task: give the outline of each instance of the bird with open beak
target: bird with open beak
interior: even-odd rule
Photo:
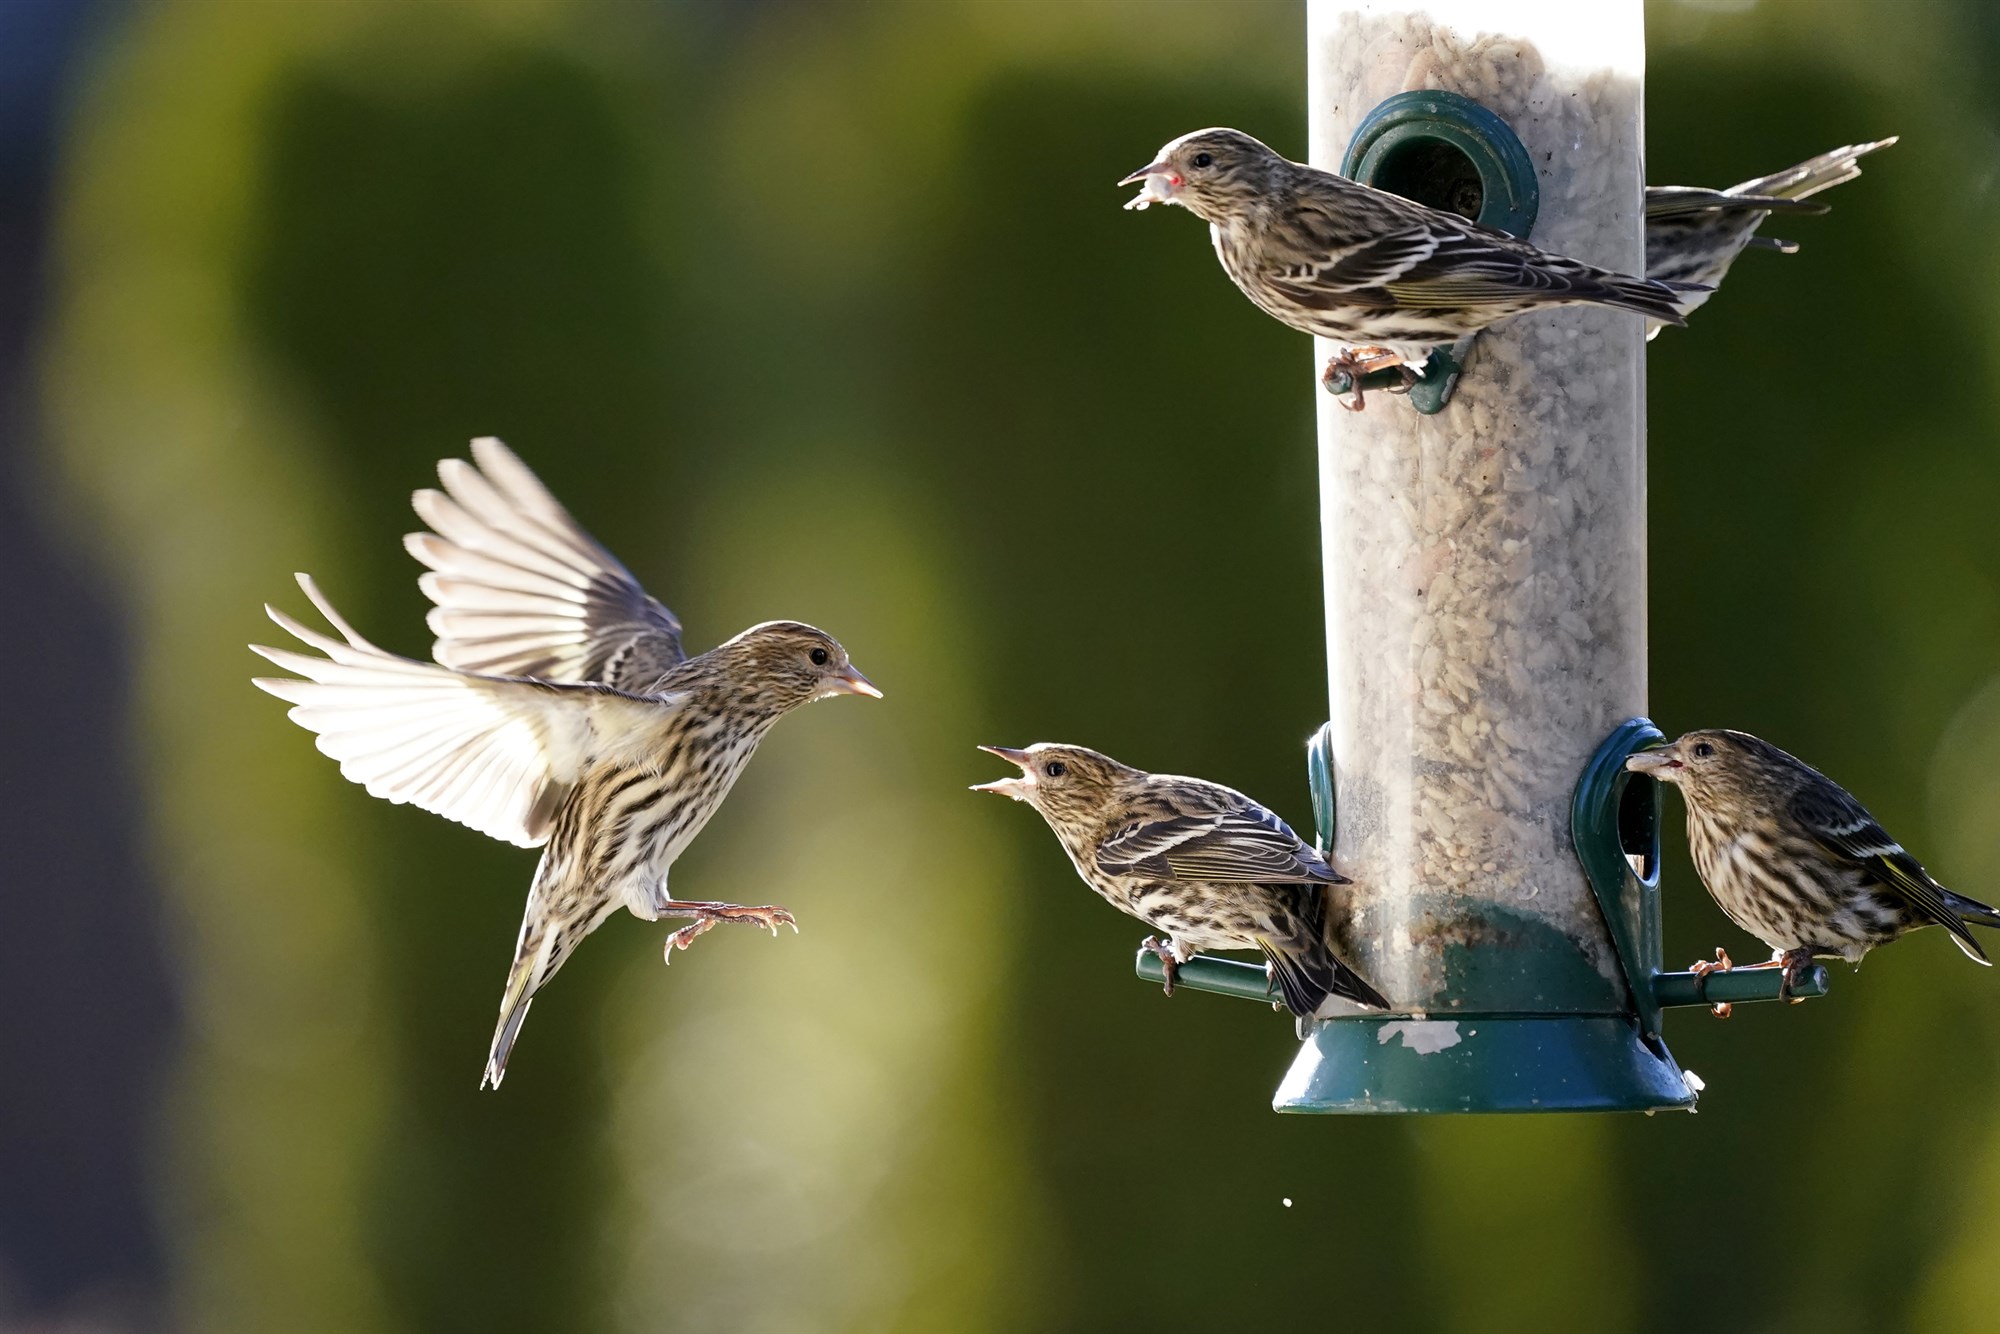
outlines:
[[[1630,755],[1625,768],[1678,787],[1686,805],[1689,843],[1695,865],[1709,892],[1731,921],[1776,952],[1770,962],[1747,967],[1783,967],[1781,995],[1788,999],[1817,956],[1857,962],[1871,949],[1920,927],[1943,925],[1966,956],[1984,965],[1990,962],[1968,925],[2000,926],[1995,908],[1944,888],[1840,785],[1774,745],[1741,731],[1710,729],[1689,732],[1668,745]],[[1700,975],[1733,967],[1725,950],[1718,948],[1715,962],[1701,961],[1692,967]]]
[[[1019,774],[972,787],[1027,803],[1044,816],[1086,884],[1120,911],[1168,934],[1165,943],[1151,935],[1141,945],[1161,959],[1171,996],[1178,966],[1203,949],[1261,949],[1287,1008],[1300,1017],[1315,1015],[1330,996],[1367,1008],[1388,1009],[1390,1003],[1335,955],[1328,939],[1328,886],[1349,883],[1315,849],[1301,840],[1281,818],[1240,792],[1202,779],[1143,772],[1083,747],[1042,743],[1023,749],[979,747],[1017,766]]]
[[[1210,224],[1213,245],[1228,276],[1259,308],[1291,328],[1349,345],[1327,363],[1321,383],[1332,389],[1343,375],[1355,389],[1349,407],[1361,408],[1360,375],[1402,367],[1406,388],[1416,380],[1431,348],[1456,342],[1504,319],[1534,310],[1573,305],[1606,305],[1674,325],[1707,288],[1632,277],[1570,259],[1466,219],[1284,157],[1246,133],[1220,126],[1186,134],[1166,144],[1153,161],[1118,182],[1143,186],[1125,207],[1142,210],[1154,203],[1180,205]]]

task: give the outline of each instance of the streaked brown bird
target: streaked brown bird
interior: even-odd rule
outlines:
[[[295,706],[288,716],[319,736],[316,744],[374,796],[421,807],[521,847],[545,846],[531,888],[481,1087],[498,1087],[530,1004],[580,942],[621,905],[643,920],[693,919],[666,938],[666,957],[720,922],[797,926],[784,908],[674,899],[668,889],[668,869],[718,808],[770,726],[800,704],[837,694],[880,695],[831,636],[802,622],[768,621],[692,659],[683,651],[678,620],[580,526],[506,445],[488,437],[472,442],[473,463],[448,458],[438,465],[444,489],[416,491],[413,506],[432,530],[406,537],[406,547],[430,569],[420,584],[432,600],[433,664],[397,656],[361,638],[303,573],[299,585],[341,638],[328,637],[267,606],[268,615],[315,654],[253,645],[255,651],[296,677],[260,678],[254,684]]]
[[[1701,305],[1722,281],[1737,256],[1749,246],[1794,254],[1799,248],[1796,242],[1757,235],[1760,226],[1774,213],[1811,215],[1828,212],[1829,206],[1810,197],[1861,175],[1860,157],[1896,144],[1896,136],[1882,140],[1837,148],[1782,171],[1743,182],[1723,190],[1673,186],[1646,188],[1645,199],[1647,274],[1650,279],[1695,287],[1684,312]],[[1650,329],[1649,338],[1659,333],[1660,324]]]
[[[1499,231],[1286,158],[1239,130],[1211,127],[1168,142],[1155,159],[1119,183],[1143,182],[1141,192],[1125,206],[1142,209],[1155,202],[1183,206],[1210,224],[1213,244],[1228,276],[1259,308],[1294,329],[1351,345],[1328,362],[1322,383],[1400,365],[1413,383],[1431,348],[1471,335],[1513,315],[1560,306],[1603,305],[1678,325],[1699,293],[1677,285],[1615,273],[1549,252]]]
[[[1771,962],[1748,967],[1782,967],[1781,994],[1788,998],[1818,956],[1856,963],[1871,949],[1924,926],[1943,926],[1966,956],[1983,965],[1990,962],[1969,926],[2000,927],[2000,911],[1941,886],[1846,790],[1800,760],[1755,736],[1731,730],[1697,730],[1663,747],[1631,755],[1625,767],[1679,787],[1687,809],[1688,837],[1696,868],[1713,898],[1732,921],[1775,951]],[[1725,950],[1717,949],[1717,962],[1696,964],[1699,973],[1732,967]]]
[[[1027,802],[1043,815],[1085,882],[1115,908],[1169,934],[1165,943],[1150,935],[1141,945],[1161,959],[1171,995],[1178,966],[1203,949],[1255,949],[1263,951],[1287,1007],[1297,1016],[1312,1016],[1330,995],[1370,1008],[1387,1009],[1388,1002],[1335,955],[1327,937],[1327,885],[1349,883],[1277,815],[1235,790],[1201,779],[1141,772],[1084,747],[1040,743],[1023,750],[986,746],[979,748],[1014,763],[1022,773],[972,788]]]

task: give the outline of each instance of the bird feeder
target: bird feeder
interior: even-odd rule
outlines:
[[[1323,395],[1318,418],[1330,719],[1308,752],[1320,838],[1355,884],[1334,890],[1333,927],[1342,956],[1395,1004],[1391,1015],[1323,1010],[1274,1100],[1287,1113],[1690,1109],[1698,1092],[1661,1040],[1664,1008],[1777,997],[1772,971],[1697,976],[1662,971],[1658,893],[1660,795],[1653,781],[1624,771],[1624,757],[1662,738],[1646,719],[1645,326],[1627,313],[1582,307],[1515,318],[1482,336],[1463,367],[1430,362],[1417,411],[1385,394],[1358,413]],[[1308,0],[1311,161],[1619,272],[1643,273],[1642,0]],[[1200,957],[1180,969],[1180,986],[1269,999],[1261,967]],[[1797,994],[1825,989],[1820,969]],[[1339,349],[1321,343],[1315,366]]]

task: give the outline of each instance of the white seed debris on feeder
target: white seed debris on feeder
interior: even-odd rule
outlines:
[[[1384,395],[1357,414],[1323,405],[1320,442],[1340,865],[1358,884],[1344,899],[1346,936],[1365,945],[1361,971],[1397,999],[1448,1009],[1443,943],[1416,937],[1503,910],[1558,930],[1615,989],[1620,974],[1614,949],[1570,843],[1570,799],[1579,773],[1606,733],[1645,706],[1643,320],[1621,312],[1575,309],[1526,315],[1494,328],[1478,344],[1452,403],[1432,417]],[[1443,0],[1405,5],[1372,2],[1346,10],[1312,7],[1313,161],[1335,168],[1366,112],[1396,92],[1440,88],[1471,97],[1512,125],[1536,166],[1541,205],[1532,238],[1540,246],[1622,272],[1641,273],[1640,33],[1571,33],[1562,52],[1508,33],[1522,0]],[[1318,343],[1319,363],[1338,348]]]

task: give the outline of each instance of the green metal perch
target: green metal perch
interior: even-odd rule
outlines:
[[[1705,980],[1690,971],[1661,972],[1651,979],[1654,1003],[1663,1009],[1777,1000],[1782,973],[1776,968],[1739,968],[1733,971],[1710,973]],[[1175,987],[1276,1004],[1279,998],[1262,964],[1198,954],[1179,967]],[[1791,993],[1800,999],[1822,997],[1829,987],[1826,967],[1816,965]],[[1165,984],[1162,961],[1149,950],[1139,950],[1134,968],[1139,979],[1158,985]]]

